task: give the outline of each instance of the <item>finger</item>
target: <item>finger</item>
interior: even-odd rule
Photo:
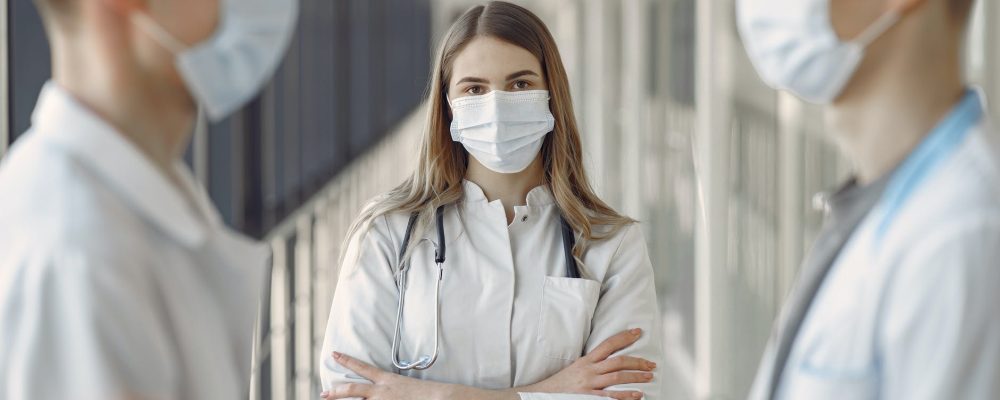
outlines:
[[[602,375],[601,375],[595,379],[595,386],[603,388],[607,388],[613,386],[625,384],[645,383],[650,382],[653,378],[653,373],[649,372],[620,371]]]
[[[337,363],[347,368],[361,376],[373,382],[376,382],[383,372],[377,368],[347,355],[338,352],[334,352],[333,357]]]
[[[596,396],[610,398],[618,400],[634,400],[641,399],[643,396],[642,392],[638,391],[616,391],[602,390],[598,390],[591,393]]]
[[[596,364],[596,371],[600,374],[606,374],[611,372],[627,370],[642,371],[653,371],[656,367],[655,363],[642,358],[627,356],[615,356],[607,359]]]
[[[585,356],[591,362],[596,363],[605,360],[612,354],[629,346],[637,341],[641,336],[642,330],[638,328],[634,328],[615,335],[607,339]]]
[[[328,396],[323,398],[330,400],[337,399],[360,398],[365,398],[370,397],[373,386],[369,384],[355,383],[347,383],[335,387],[329,392],[327,392]]]

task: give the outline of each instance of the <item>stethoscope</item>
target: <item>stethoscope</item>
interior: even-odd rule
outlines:
[[[410,264],[402,261],[411,237],[412,232],[419,215],[416,211],[410,216],[399,254],[399,259],[402,264],[398,276],[397,287],[399,293],[395,329],[392,346],[392,361],[394,366],[401,370],[426,370],[434,364],[438,356],[439,345],[440,313],[440,292],[443,275],[443,267],[446,257],[446,246],[443,220],[444,212],[444,206],[439,206],[436,211],[437,235],[438,242],[435,252],[435,262],[438,268],[438,276],[435,294],[435,322],[434,329],[435,339],[433,351],[430,355],[424,355],[413,361],[399,360],[398,348],[401,341],[401,326],[408,271]],[[580,271],[573,253],[575,241],[573,230],[566,220],[560,216],[563,248],[566,265],[565,275],[569,278],[581,278]]]

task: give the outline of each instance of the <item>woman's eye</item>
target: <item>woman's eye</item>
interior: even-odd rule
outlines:
[[[526,89],[530,86],[530,82],[522,80],[520,81],[516,81],[513,86],[516,89]]]
[[[482,88],[478,86],[472,86],[474,87],[469,87],[465,92],[470,95],[478,95],[482,94]]]

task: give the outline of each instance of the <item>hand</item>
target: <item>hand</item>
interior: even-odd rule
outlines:
[[[372,382],[371,384],[357,383],[349,383],[336,386],[330,391],[321,393],[321,397],[327,400],[353,398],[363,398],[369,400],[403,400],[416,398],[425,399],[442,398],[441,394],[446,390],[446,385],[438,383],[410,378],[382,370],[346,355],[334,352],[333,357],[337,363]]]
[[[619,400],[628,400],[641,399],[643,394],[639,391],[614,391],[605,389],[615,385],[650,382],[653,378],[652,370],[656,367],[655,363],[641,358],[626,356],[609,357],[614,353],[633,345],[641,336],[643,330],[636,328],[618,334],[604,341],[592,351],[551,377],[539,383],[519,389],[520,392],[561,393],[571,393],[586,394],[607,397]]]

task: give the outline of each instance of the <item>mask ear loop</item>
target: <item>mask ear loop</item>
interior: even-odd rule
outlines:
[[[150,16],[146,13],[142,11],[132,11],[129,16],[130,20],[137,26],[148,34],[156,41],[172,53],[176,55],[185,51],[189,47],[171,34]]]
[[[902,11],[893,9],[885,13],[857,37],[851,42],[853,42],[863,47],[867,47],[878,38],[883,35],[892,27],[902,19],[903,13]]]

